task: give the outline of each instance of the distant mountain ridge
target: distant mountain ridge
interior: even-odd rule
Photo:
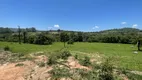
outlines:
[[[137,32],[142,31],[142,30],[134,28],[122,28],[118,29],[112,29],[100,31],[101,32]]]
[[[93,31],[96,33],[103,33],[110,32],[108,33],[113,32],[125,32],[123,33],[132,32],[142,32],[142,30],[134,28],[121,28],[119,29],[111,29],[99,31]],[[78,31],[64,30],[59,29],[57,30],[48,30],[46,31],[53,32],[65,31],[68,32],[84,32],[82,31]],[[13,32],[17,32],[18,30],[18,28],[8,28],[10,30]],[[7,27],[3,28],[5,27],[0,27],[0,33],[2,29],[3,30],[2,28],[6,29]],[[45,31],[47,30],[35,30],[39,32]],[[25,28],[21,28],[21,30],[25,30]],[[91,32],[86,32],[89,33],[93,33]],[[84,33],[86,33],[85,31]],[[30,28],[29,27],[29,29],[30,29]]]

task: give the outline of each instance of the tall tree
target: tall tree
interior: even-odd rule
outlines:
[[[27,32],[25,30],[23,33],[23,38],[25,40],[23,40],[25,44],[27,41],[27,36],[26,38]]]
[[[75,33],[73,32],[71,32],[69,36],[70,40],[75,41]]]
[[[69,35],[65,32],[61,32],[60,37],[60,41],[64,42],[64,47],[66,47],[65,44],[69,39]]]
[[[140,49],[141,41],[139,39],[137,45],[138,47],[138,51],[140,51]]]
[[[31,30],[32,32],[36,32],[36,28],[34,27],[32,27]]]
[[[18,31],[19,35],[18,33],[19,40],[19,44],[21,44],[21,33],[20,35],[21,31],[20,26],[18,26]]]
[[[81,42],[83,41],[83,33],[82,32],[78,32],[78,41]]]
[[[61,30],[59,29],[57,30],[58,34],[59,34]]]
[[[141,51],[140,48],[142,44],[142,33],[140,32],[138,32],[137,39],[137,43],[138,51]]]

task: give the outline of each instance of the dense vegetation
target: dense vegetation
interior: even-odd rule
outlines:
[[[112,43],[119,43],[132,44],[136,44],[139,38],[142,37],[142,31],[138,29],[130,28],[115,29],[102,31],[98,32],[85,32],[69,31],[57,30],[51,31],[53,30],[47,31],[39,31],[34,28],[19,29],[3,28],[1,26],[0,31],[0,41],[18,42],[19,42],[19,36],[21,37],[20,40],[20,41],[24,43],[39,44],[44,45],[48,44],[52,44],[52,42],[67,42],[72,44],[74,42],[95,42]],[[20,30],[20,34],[19,32]]]

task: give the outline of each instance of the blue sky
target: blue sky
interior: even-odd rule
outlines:
[[[108,29],[119,28],[126,27],[130,27],[142,29],[142,0],[0,0],[0,26],[5,27],[17,27],[17,25],[19,25],[24,28],[27,27],[35,27],[40,30],[56,29],[60,28],[61,29],[67,30],[86,31],[98,31]]]

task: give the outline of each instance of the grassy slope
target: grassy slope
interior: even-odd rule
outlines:
[[[142,56],[142,52],[138,52],[138,54],[133,54],[134,51],[138,49],[137,48],[136,45],[134,48],[130,47],[134,45],[126,44],[118,44],[102,43],[76,43],[76,45],[73,45],[71,48],[71,50],[73,50],[85,52],[95,52],[93,53],[97,52],[101,53],[107,56],[111,56],[113,57],[118,61],[120,61],[120,65],[118,66],[126,66],[124,67],[130,69],[135,70],[142,70],[142,58],[141,60]]]
[[[94,53],[98,53],[96,52],[103,54],[107,56],[112,56],[116,58],[120,63],[120,65],[119,66],[134,70],[138,70],[142,71],[142,52],[140,52],[137,54],[133,54],[134,50],[137,50],[136,45],[133,49],[131,46],[133,45],[127,44],[118,44],[102,43],[76,43],[73,45],[69,45],[67,46],[69,50],[74,51],[84,52],[93,54]],[[57,50],[61,50],[59,49],[63,48],[63,43],[55,43],[52,45],[39,45],[27,44],[23,44],[19,45],[18,43],[2,42],[0,42],[0,48],[4,48],[3,47],[8,45],[12,50],[12,52],[28,53],[40,51],[51,52]]]

